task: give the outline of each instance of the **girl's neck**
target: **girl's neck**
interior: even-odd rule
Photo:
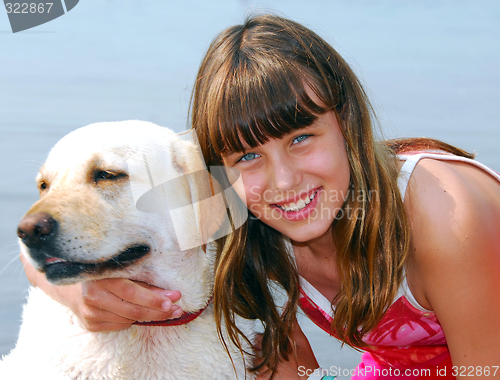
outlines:
[[[325,260],[326,259],[335,261],[336,257],[336,249],[335,245],[331,231],[327,231],[326,233],[321,236],[311,240],[304,242],[298,242],[291,240],[292,245],[296,254],[299,253],[307,256],[311,256],[317,259]]]
[[[312,241],[304,242],[298,242],[292,241],[297,266],[298,274],[304,278],[330,301],[332,301],[338,293],[340,289],[340,278],[336,262],[336,249],[331,232],[329,232],[321,237]]]

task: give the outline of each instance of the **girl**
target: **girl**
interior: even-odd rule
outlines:
[[[500,329],[496,328],[500,315],[500,236],[500,176],[470,159],[470,154],[434,140],[416,140],[376,143],[372,134],[371,107],[357,78],[336,51],[316,34],[295,22],[272,16],[260,16],[225,31],[213,41],[201,65],[193,97],[192,121],[208,166],[225,165],[239,170],[244,186],[235,190],[247,203],[251,216],[245,226],[219,241],[219,256],[215,289],[216,310],[223,316],[235,342],[239,339],[232,315],[261,319],[266,327],[262,339],[262,364],[277,370],[275,379],[307,378],[304,369],[315,369],[317,364],[294,319],[297,304],[317,325],[348,344],[367,351],[354,377],[416,378],[421,374],[459,376],[461,367],[472,368],[475,376],[488,376],[484,370],[500,366]],[[277,313],[269,287],[269,279],[276,281],[286,290],[289,300],[281,315]],[[292,331],[295,336],[294,356],[288,337]]]
[[[500,176],[473,160],[468,153],[434,140],[374,141],[371,107],[357,78],[336,51],[312,31],[292,21],[273,16],[259,16],[224,31],[212,43],[200,67],[193,96],[192,121],[208,167],[222,165],[238,169],[244,184],[235,189],[250,209],[245,225],[219,241],[214,301],[219,323],[225,323],[235,344],[242,339],[234,322],[234,314],[263,321],[261,369],[271,368],[274,379],[320,379],[317,362],[306,339],[295,322],[297,305],[321,328],[350,345],[366,351],[352,378],[379,378],[458,377],[473,372],[475,376],[493,376],[500,365],[499,345],[500,293]],[[83,298],[81,288],[66,289],[62,295],[26,266],[29,279],[70,306],[94,330],[126,328],[136,319],[163,319],[173,314],[172,304],[180,295],[156,289],[151,291],[124,280],[105,280],[83,286],[90,291]],[[271,295],[272,282],[278,283],[288,294],[288,303],[279,313]],[[110,299],[101,310],[102,300]]]

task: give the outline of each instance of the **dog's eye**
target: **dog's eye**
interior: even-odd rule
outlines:
[[[37,186],[38,186],[39,191],[42,192],[48,188],[50,186],[44,181],[40,181],[42,182],[39,182]]]
[[[121,178],[127,177],[127,174],[121,172],[101,171],[96,171],[94,176],[94,180],[96,183],[103,180],[114,180],[123,179]]]

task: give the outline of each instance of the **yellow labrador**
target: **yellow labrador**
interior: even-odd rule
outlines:
[[[210,301],[213,284],[214,248],[208,241],[227,219],[226,206],[222,197],[223,191],[210,180],[200,153],[194,143],[182,139],[170,130],[146,122],[128,121],[122,122],[93,124],[75,131],[61,139],[51,151],[37,178],[40,198],[22,219],[18,232],[23,255],[53,283],[61,285],[94,279],[124,277],[182,292],[179,304],[186,313],[168,326],[135,326],[123,331],[94,334],[84,329],[74,314],[66,307],[54,301],[38,289],[32,287],[23,315],[23,321],[17,346],[0,364],[0,379],[141,379],[251,379],[255,376],[246,372],[249,358],[232,349],[232,362],[219,340]],[[240,330],[252,338],[253,322],[241,320]]]

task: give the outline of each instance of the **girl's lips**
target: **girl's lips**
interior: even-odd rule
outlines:
[[[301,200],[305,200],[306,198],[310,198],[316,194],[319,190],[322,187],[319,187],[306,193],[302,193],[302,194],[293,198],[289,198],[289,199],[271,204],[274,206],[282,207],[291,203],[296,203]]]
[[[283,202],[279,204],[272,204],[273,209],[278,211],[282,217],[288,220],[295,221],[303,220],[309,218],[311,213],[315,208],[318,203],[319,195],[322,189],[321,187],[314,190],[311,194],[315,194],[311,202],[301,209],[297,211],[286,211],[280,206],[288,203]]]

